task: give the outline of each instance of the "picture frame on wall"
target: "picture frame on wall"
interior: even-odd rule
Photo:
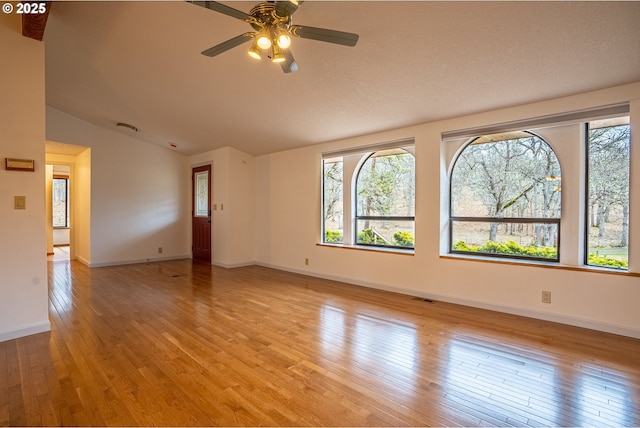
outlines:
[[[34,160],[22,159],[9,158],[5,158],[5,170],[22,171],[26,171],[33,172],[35,169],[35,165]]]

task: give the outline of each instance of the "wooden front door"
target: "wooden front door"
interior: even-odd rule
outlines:
[[[211,263],[212,259],[211,240],[212,236],[211,195],[211,165],[192,168],[192,247],[193,259],[196,260]]]

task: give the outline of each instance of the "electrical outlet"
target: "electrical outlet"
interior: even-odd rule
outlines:
[[[550,304],[551,302],[551,292],[549,291],[542,291],[542,303]]]
[[[162,254],[163,252],[163,247],[158,247],[157,252],[159,253],[157,254]]]
[[[305,265],[309,265],[309,259],[307,258],[305,258]]]

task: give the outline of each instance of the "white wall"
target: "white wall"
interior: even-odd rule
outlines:
[[[44,47],[42,43],[22,36],[20,14],[0,14],[0,52],[3,59],[0,70],[0,159],[4,164],[4,157],[35,160],[35,172],[6,171],[3,164],[0,168],[0,289],[0,341],[49,330],[46,251],[45,183],[44,128],[45,123],[44,112],[45,95],[44,80]],[[14,196],[26,196],[26,210],[14,210]]]
[[[70,228],[57,228],[53,230],[53,246],[63,246],[70,245]]]
[[[72,173],[74,187],[71,210],[71,221],[73,226],[70,235],[71,244],[70,258],[82,261],[86,264],[90,264],[91,256],[91,179],[91,148],[88,148],[75,157],[75,164]]]
[[[76,199],[79,210],[89,210],[76,219],[76,240],[87,240],[78,245],[77,258],[91,266],[98,266],[177,258],[190,257],[189,240],[189,183],[185,173],[187,169],[187,157],[172,151],[114,131],[91,124],[53,108],[47,106],[47,140],[90,147],[78,157],[76,191],[81,193]],[[90,206],[86,207],[81,200],[90,191]],[[158,247],[162,247],[162,253],[158,253]]]
[[[640,118],[640,83],[580,95],[442,121],[257,157],[256,162],[257,240],[256,245],[257,263],[267,266],[430,298],[530,316],[632,336],[640,338],[640,311],[636,308],[640,297],[640,277],[502,263],[490,263],[442,256],[441,237],[446,236],[446,202],[448,198],[447,173],[454,150],[441,144],[442,132],[530,118],[631,101],[632,127]],[[320,162],[321,152],[402,139],[414,136],[416,144],[416,247],[414,256],[381,252],[357,250],[316,245],[320,240]],[[563,172],[563,242],[574,240],[560,262],[575,268],[578,262],[581,206],[580,174],[583,170],[579,153],[579,129],[567,126],[546,131],[559,155]],[[640,273],[640,225],[635,222],[630,238],[630,272]],[[632,183],[638,183],[640,156],[635,156],[640,142],[640,133],[632,133]],[[632,185],[632,218],[638,218],[640,187]],[[552,291],[552,304],[541,304],[542,289]],[[309,266],[303,263],[309,257]]]
[[[231,147],[226,147],[190,157],[189,162],[192,167],[211,163],[213,180],[212,193],[212,204],[216,207],[212,212],[212,263],[224,267],[236,267],[255,263],[255,157]]]
[[[53,210],[52,194],[53,178],[53,165],[45,164],[45,181],[46,225],[47,255],[53,254],[54,250]]]
[[[225,208],[229,217],[229,254],[227,264],[232,265],[243,265],[255,263],[255,243],[256,239],[255,218],[256,213],[255,202],[255,157],[238,150],[231,148],[229,155],[229,184],[228,203]]]

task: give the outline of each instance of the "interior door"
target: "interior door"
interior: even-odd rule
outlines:
[[[192,168],[192,251],[194,260],[210,263],[212,259],[211,240],[212,236],[211,231],[212,222],[211,211],[211,165]]]

